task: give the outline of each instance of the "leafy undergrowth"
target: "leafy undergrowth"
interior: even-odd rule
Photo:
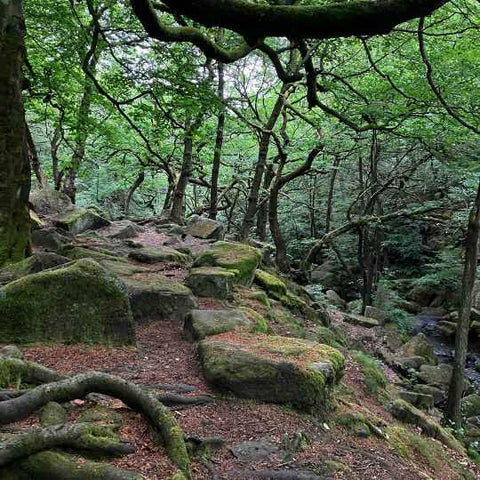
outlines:
[[[480,478],[480,469],[434,440],[419,436],[416,431],[398,424],[365,385],[363,367],[347,356],[346,370],[342,385],[336,393],[338,409],[326,425],[305,414],[301,414],[285,407],[254,402],[231,397],[217,397],[215,404],[175,411],[175,415],[187,435],[203,437],[219,436],[226,442],[226,447],[212,454],[208,469],[199,457],[193,460],[193,477],[200,480],[212,478],[211,469],[222,479],[238,478],[231,472],[247,469],[275,469],[302,468],[336,479],[342,479],[417,480],[428,478],[447,480],[461,478]],[[208,393],[215,394],[203,380],[195,355],[194,346],[182,338],[182,325],[164,322],[158,322],[139,327],[136,331],[140,349],[76,346],[35,346],[23,347],[24,356],[67,375],[93,369],[104,370],[140,384],[188,384],[197,388],[192,394]],[[126,409],[120,401],[100,400],[123,414],[122,436],[135,445],[136,454],[112,461],[116,466],[141,472],[145,480],[159,480],[167,478],[172,468],[162,449],[156,445],[152,432],[139,415]],[[242,441],[268,439],[282,446],[282,450],[265,458],[253,461],[243,461],[232,454],[229,447]],[[388,435],[388,439],[373,434],[366,438],[355,437],[349,427],[334,421],[338,416],[350,413],[362,415]],[[87,399],[86,403],[78,402],[71,414],[73,419],[92,401]],[[470,470],[470,477],[459,473],[460,463]],[[32,416],[23,424],[36,424]]]

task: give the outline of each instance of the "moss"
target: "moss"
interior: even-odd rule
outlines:
[[[327,328],[327,327],[320,326],[315,329],[315,333],[316,339],[319,343],[326,344],[336,348],[342,348],[347,346],[348,341],[344,333],[340,330],[338,328],[332,327]]]
[[[92,260],[86,259],[55,269],[48,270],[19,279],[7,285],[3,290],[4,294],[0,301],[0,338],[14,343],[26,343],[42,341],[59,342],[74,342],[120,344],[130,344],[134,342],[133,323],[126,290],[120,281]]]
[[[257,269],[255,273],[255,283],[267,291],[268,294],[274,295],[274,298],[277,298],[287,295],[287,288],[284,282],[278,278],[278,277],[263,270]]]
[[[211,337],[200,344],[200,353],[207,379],[221,387],[227,388],[242,396],[281,403],[290,403],[300,409],[319,408],[319,412],[327,408],[327,397],[331,386],[339,381],[343,373],[344,359],[341,353],[331,347],[304,340],[284,337],[252,334],[247,332],[236,331],[224,336]]]
[[[201,253],[194,262],[194,267],[213,266],[222,267],[231,271],[235,271],[237,283],[248,286],[252,283],[255,273],[261,259],[261,254],[258,249],[243,244],[231,242],[225,242],[219,241],[214,244],[207,250]]]
[[[254,300],[257,301],[269,309],[271,306],[269,299],[265,292],[261,291],[255,291],[250,294],[249,293],[248,299]]]
[[[61,405],[56,402],[49,402],[44,406],[40,412],[39,416],[41,425],[45,427],[55,425],[64,425],[67,421],[67,414],[65,410]]]
[[[97,407],[87,409],[80,414],[78,418],[78,422],[87,423],[111,424],[116,428],[120,428],[122,421],[122,415],[114,410],[113,409],[101,406],[95,406]]]
[[[387,379],[377,360],[369,356],[357,351],[358,352],[353,352],[352,356],[354,360],[360,367],[364,376],[364,381],[368,391],[372,394],[378,394],[380,390],[385,388],[387,385]]]
[[[142,476],[136,473],[118,469],[110,465],[90,461],[71,455],[54,451],[46,451],[32,455],[26,459],[16,462],[13,466],[0,470],[0,478],[3,480],[66,480],[83,480],[87,478],[90,480],[99,480],[107,478],[112,478],[124,480],[141,480]]]
[[[190,461],[182,430],[179,426],[175,424],[175,425],[170,428],[170,442],[167,446],[167,452],[171,460],[177,468],[179,468],[183,475],[188,475],[187,478],[190,478],[189,472],[190,470]]]
[[[240,310],[252,321],[254,325],[251,330],[253,332],[262,333],[266,333],[269,327],[266,319],[260,314],[254,310],[250,308],[246,307],[241,307]]]

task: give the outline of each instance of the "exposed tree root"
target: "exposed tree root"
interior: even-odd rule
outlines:
[[[56,372],[36,363],[22,360],[21,359],[5,356],[0,356],[0,387],[5,387],[10,384],[15,383],[46,384],[45,383],[60,381],[59,380],[66,378]]]
[[[0,402],[11,399],[16,398],[24,394],[29,391],[26,389],[24,390],[0,390]]]
[[[110,427],[88,424],[76,424],[74,425],[59,425],[43,428],[38,428],[27,430],[0,444],[0,467],[42,451],[57,448],[71,448],[76,450],[91,451],[110,456],[121,456],[134,453],[135,449],[128,443],[121,441],[116,435],[112,435],[112,431]]]
[[[52,451],[46,451],[32,455],[24,460],[19,461],[7,468],[0,470],[0,478],[3,480],[75,480],[141,480],[142,476],[134,472],[123,470],[107,464],[98,463],[90,461],[81,460],[71,455]]]
[[[303,472],[298,470],[286,471],[264,470],[255,471],[251,470],[249,471],[242,471],[232,472],[235,478],[249,480],[254,479],[277,480],[335,480],[330,477],[319,476],[313,473]]]
[[[188,407],[199,406],[214,403],[214,397],[208,395],[190,396],[192,397],[175,394],[160,394],[155,397],[164,405],[170,407]]]
[[[172,462],[187,478],[191,478],[190,473],[190,462],[181,429],[169,410],[152,395],[144,392],[140,387],[116,377],[103,373],[91,372],[44,385],[39,386],[20,396],[0,403],[0,425],[15,422],[33,413],[49,402],[63,403],[79,398],[83,398],[90,393],[99,393],[119,399],[132,409],[141,412],[152,424],[166,449]]]

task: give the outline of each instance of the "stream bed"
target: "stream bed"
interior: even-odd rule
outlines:
[[[454,359],[454,338],[447,338],[440,334],[436,326],[437,322],[441,321],[442,317],[430,315],[425,313],[421,313],[413,318],[411,331],[413,335],[421,332],[425,334],[428,339],[432,344],[439,363],[445,363],[452,364]],[[470,339],[466,367],[466,375],[472,383],[475,390],[480,394],[480,373],[474,368],[476,363],[480,360],[480,341]]]

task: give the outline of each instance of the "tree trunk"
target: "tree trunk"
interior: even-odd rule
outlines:
[[[61,133],[61,126],[56,126],[53,137],[50,143],[50,149],[52,160],[52,169],[54,185],[55,190],[60,190],[63,173],[59,171],[59,164],[58,151],[62,140]]]
[[[217,94],[219,99],[222,103],[220,106],[220,112],[218,116],[215,147],[213,161],[211,180],[210,201],[209,218],[216,219],[218,211],[218,183],[224,138],[225,114],[225,109],[223,105],[225,84],[224,75],[224,66],[222,62],[218,62],[218,89]]]
[[[286,272],[290,269],[287,261],[286,248],[286,244],[280,226],[278,219],[278,197],[281,185],[275,184],[270,193],[268,214],[270,230],[276,247],[276,255],[275,257],[277,265],[281,271]]]
[[[475,283],[477,268],[477,261],[480,226],[480,180],[479,182],[475,202],[470,213],[466,239],[464,269],[463,271],[461,296],[459,316],[456,333],[455,344],[455,355],[453,371],[449,392],[447,411],[449,417],[455,424],[458,428],[461,427],[461,418],[460,403],[464,388],[464,380],[465,366],[467,354],[470,319],[473,298],[472,296]]]
[[[180,224],[184,223],[185,209],[185,201],[186,189],[191,175],[193,156],[193,132],[191,128],[187,127],[184,140],[184,148],[182,168],[179,180],[178,180],[173,197],[172,204],[171,215],[170,215],[172,222]]]
[[[326,233],[329,233],[331,226],[331,220],[333,209],[333,199],[335,188],[335,184],[339,166],[340,162],[340,156],[335,156],[332,170],[330,175],[328,195],[327,203],[326,222],[325,227]]]
[[[260,188],[266,165],[271,136],[271,132],[275,126],[285,104],[285,97],[289,88],[286,84],[283,86],[271,113],[264,130],[261,135],[258,158],[247,203],[247,209],[244,218],[240,234],[240,241],[246,241],[248,238],[253,225],[257,209]]]
[[[36,147],[28,124],[24,127],[26,128],[27,152],[28,157],[31,168],[35,174],[38,182],[38,187],[42,189],[46,186],[46,178],[43,171],[38,155]]]
[[[74,151],[71,160],[71,165],[66,169],[66,173],[62,190],[71,200],[74,204],[76,200],[76,178],[84,158],[89,131],[89,120],[94,86],[86,73],[84,79],[84,89],[78,114],[75,136],[75,142]],[[95,74],[99,58],[99,51],[93,54],[88,67],[91,74]]]
[[[266,168],[264,179],[263,189],[266,193],[259,206],[257,216],[257,229],[256,233],[259,241],[264,242],[266,241],[267,233],[267,223],[269,220],[269,205],[268,192],[271,184],[275,176],[272,164],[268,164]]]
[[[0,267],[5,264],[22,260],[30,251],[30,223],[28,203],[30,188],[30,171],[26,148],[25,127],[25,117],[23,105],[21,88],[22,82],[22,69],[25,47],[24,43],[25,27],[21,0],[5,0],[0,3]]]
[[[127,196],[125,203],[125,207],[124,209],[125,215],[128,215],[131,201],[136,190],[140,187],[143,182],[145,178],[145,174],[142,170],[137,177],[134,183],[130,189]]]

